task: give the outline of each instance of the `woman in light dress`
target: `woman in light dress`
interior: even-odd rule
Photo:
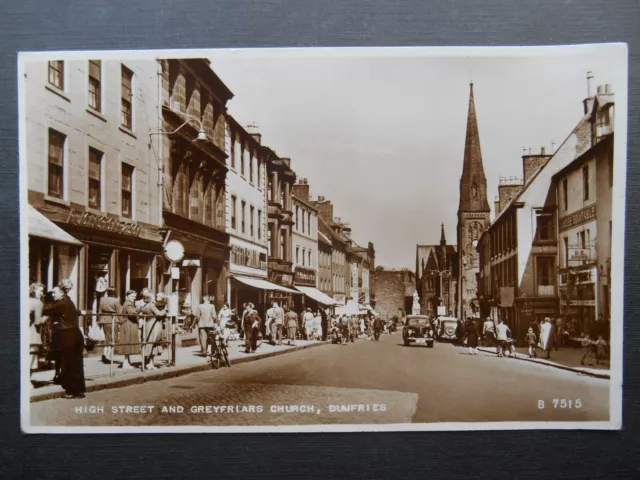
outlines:
[[[40,331],[46,319],[42,314],[43,305],[42,298],[45,287],[42,283],[33,283],[30,287],[29,304],[30,346],[30,354],[31,358],[30,365],[30,369],[31,373],[38,368],[38,360],[42,342]]]

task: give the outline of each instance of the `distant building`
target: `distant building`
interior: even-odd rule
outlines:
[[[376,304],[375,309],[378,314],[385,319],[389,319],[395,316],[401,317],[405,314],[410,314],[413,302],[413,295],[415,291],[416,280],[414,272],[409,269],[387,269],[383,267],[378,267],[374,270],[373,277],[373,284],[376,294]]]
[[[447,245],[445,236],[444,225],[442,224],[440,244],[436,245],[416,245],[416,261],[415,284],[420,300],[422,313],[428,315],[436,315],[438,311],[437,306],[444,306],[448,315],[455,315],[456,309],[456,288],[458,276],[458,258],[455,245]]]

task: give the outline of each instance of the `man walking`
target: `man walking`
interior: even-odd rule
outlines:
[[[272,335],[272,339],[276,341],[278,346],[282,346],[282,333],[284,322],[285,313],[283,308],[277,303],[279,302],[274,302],[273,306],[275,315],[275,319],[273,323],[274,326]]]
[[[491,317],[487,317],[483,325],[483,338],[484,346],[489,347],[494,346],[495,340],[495,325]],[[496,353],[498,353],[497,350],[497,345],[496,348]]]
[[[276,307],[277,303],[273,301],[272,307],[268,309],[266,313],[265,326],[265,336],[269,336],[269,342],[271,345],[275,345],[275,338],[272,332],[272,324],[274,323],[276,315]]]
[[[255,342],[253,336],[253,322],[251,318],[252,312],[249,306],[251,304],[243,304],[244,309],[242,317],[242,328],[244,332],[245,340],[245,353],[250,353],[255,350]]]
[[[325,309],[321,309],[320,312],[321,318],[322,340],[325,341],[327,340],[328,324],[328,317]]]
[[[508,334],[510,331],[509,327],[504,323],[502,319],[500,319],[497,328],[496,327],[497,333],[497,339],[498,343],[497,352],[499,357],[504,357],[504,351],[507,344],[508,338]]]

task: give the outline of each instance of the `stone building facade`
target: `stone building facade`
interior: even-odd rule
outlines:
[[[414,272],[408,269],[387,269],[383,267],[377,267],[374,271],[372,277],[372,286],[375,291],[376,301],[375,310],[382,318],[389,319],[395,316],[401,317],[405,314],[410,314],[415,290],[416,281]]]
[[[158,97],[160,87],[157,61],[124,61],[86,58],[66,61],[59,60],[26,62],[24,66],[24,110],[25,126],[23,133],[29,208],[29,282],[43,282],[48,290],[67,277],[75,284],[70,296],[79,309],[95,310],[106,286],[114,286],[121,297],[127,289],[156,288],[159,276],[157,258],[162,252],[162,236],[159,230],[161,216],[158,159],[149,148],[149,134],[159,129],[162,119]]]

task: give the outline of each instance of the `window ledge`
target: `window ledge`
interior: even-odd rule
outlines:
[[[137,137],[135,133],[124,125],[119,125],[119,130],[135,139],[137,139]]]
[[[59,96],[69,102],[71,102],[71,100],[69,96],[62,90],[48,83],[44,85],[46,89]]]
[[[101,216],[105,216],[106,214],[106,212],[95,208],[93,207],[87,206],[87,212],[88,212]]]
[[[70,206],[70,201],[50,196],[45,194],[44,199],[46,202],[60,204],[58,205]]]
[[[86,110],[88,113],[92,115],[106,123],[107,122],[107,118],[98,111],[90,107],[87,107]]]

